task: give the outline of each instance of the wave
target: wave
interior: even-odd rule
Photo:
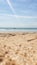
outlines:
[[[37,31],[37,28],[19,28],[7,27],[0,27],[0,31]]]

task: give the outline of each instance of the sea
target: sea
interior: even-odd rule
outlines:
[[[0,32],[37,32],[37,28],[17,28],[5,27],[0,27]]]

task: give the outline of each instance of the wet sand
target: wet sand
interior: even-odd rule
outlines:
[[[35,32],[30,33],[26,32],[28,33],[24,32],[14,32],[16,33],[10,32],[12,33],[0,33],[0,65],[37,65],[37,33]]]

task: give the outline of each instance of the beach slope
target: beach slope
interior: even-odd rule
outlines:
[[[16,32],[15,33],[11,32],[12,33],[0,33],[0,65],[37,65],[37,33],[35,32],[29,33],[21,32],[23,33],[19,32],[20,33]]]

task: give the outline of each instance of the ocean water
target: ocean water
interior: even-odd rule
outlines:
[[[0,28],[0,32],[37,32],[37,28],[11,28],[9,27],[7,28],[3,27],[5,28]]]

